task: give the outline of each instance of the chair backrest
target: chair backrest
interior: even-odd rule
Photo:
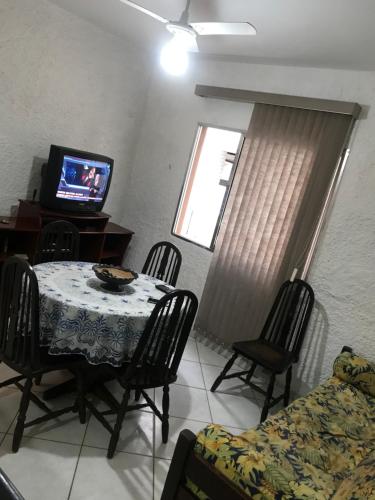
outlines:
[[[185,290],[176,290],[163,296],[155,306],[139,342],[138,343],[126,375],[127,377],[132,378],[137,366],[141,365],[156,369],[161,377],[171,375],[176,375],[196,314],[198,306],[198,301],[196,297],[192,292]]]
[[[11,257],[3,265],[0,289],[0,359],[15,368],[22,373],[39,367],[40,363],[39,352],[39,291],[38,282],[34,271],[28,262],[16,257]]]
[[[179,271],[181,266],[182,258],[180,250],[170,242],[163,241],[154,245],[150,250],[142,270],[142,273],[159,279],[175,287],[178,277]]]
[[[287,281],[282,284],[271,309],[261,333],[259,337],[285,350],[294,354],[295,360],[297,360],[300,351],[311,314],[314,302],[314,293],[310,285],[304,281],[296,278],[293,282]]]
[[[42,229],[39,242],[39,246],[36,261],[40,263],[59,261],[73,261],[78,260],[79,252],[79,242],[80,238],[78,228],[69,222],[61,220],[49,223]]]

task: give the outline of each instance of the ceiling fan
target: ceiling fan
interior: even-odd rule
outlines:
[[[119,0],[123,3],[145,14],[166,25],[166,29],[173,35],[173,39],[163,48],[161,55],[161,65],[170,73],[176,75],[182,74],[187,70],[188,60],[187,52],[198,52],[197,37],[211,35],[222,35],[226,36],[231,35],[243,36],[256,35],[256,30],[254,26],[248,22],[189,22],[189,12],[191,0],[187,0],[186,6],[180,17],[177,21],[170,21],[155,13],[130,0]]]

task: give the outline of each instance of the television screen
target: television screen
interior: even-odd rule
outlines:
[[[66,155],[64,155],[62,164],[61,175],[57,190],[56,197],[62,199],[81,202],[87,202],[102,203],[106,193],[108,181],[110,177],[111,166],[109,163],[87,159]]]
[[[108,156],[55,145],[51,145],[48,163],[42,167],[42,179],[40,195],[40,203],[44,208],[75,212],[99,212],[103,209],[108,193],[113,172],[114,160]]]

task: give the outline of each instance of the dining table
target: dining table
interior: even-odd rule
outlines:
[[[116,292],[103,288],[103,282],[97,278],[93,270],[93,263],[81,262],[50,262],[37,265],[34,268],[38,281],[40,298],[40,341],[42,346],[48,346],[49,355],[83,355],[91,365],[109,364],[117,368],[131,358],[155,305],[150,299],[158,300],[166,294],[154,286],[166,283],[151,276],[139,274],[137,279]],[[50,399],[59,392],[51,389],[47,392],[45,399]]]

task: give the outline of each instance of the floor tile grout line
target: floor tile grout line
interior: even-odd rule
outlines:
[[[198,357],[199,363],[202,364],[201,362],[201,358],[197,343],[197,340],[196,342],[196,346]]]
[[[183,384],[176,382],[174,382],[173,385],[178,386],[187,387],[195,389],[206,390],[206,388],[204,387],[200,387],[191,385]],[[203,377],[203,373],[202,371],[202,375]],[[200,366],[200,363],[199,364]]]
[[[220,368],[222,371],[224,367],[226,363],[225,363],[221,365],[211,363],[204,361],[205,362],[199,360],[200,364],[212,367]],[[234,363],[234,367],[237,368],[242,368],[242,367],[235,364]],[[225,361],[229,361],[226,359],[225,357]],[[233,370],[234,368],[230,369]],[[186,359],[185,361],[187,361]]]
[[[154,457],[158,460],[163,460],[169,462],[173,461],[172,460],[171,458],[159,457]]]
[[[200,363],[203,379],[204,384],[206,388],[206,393],[208,405],[211,416],[211,422],[214,422],[213,416],[209,399],[208,394],[208,390],[206,384],[206,382],[203,371],[202,364]],[[243,396],[243,395],[221,392],[222,394],[226,394],[232,396],[248,399]],[[223,427],[229,427],[243,431],[243,428],[239,428],[235,426],[229,426],[223,425]],[[259,402],[255,396],[254,394],[254,396],[255,402],[258,406]],[[207,363],[203,363],[204,364],[206,364]]]
[[[152,459],[154,455],[124,450],[116,450],[115,454],[117,455],[121,453],[123,454],[134,455]],[[102,450],[100,451],[107,450],[108,446],[104,448],[105,447],[96,446],[85,444],[83,444],[82,447],[97,450]],[[107,459],[110,460],[112,459]]]
[[[204,424],[208,424],[209,422],[202,420],[195,419],[193,418],[182,417],[171,415],[168,416],[175,419],[183,420],[187,421],[186,420],[195,422]]]
[[[201,362],[200,365],[201,365],[201,369],[203,378],[203,382],[205,386],[206,387],[200,387],[184,384],[182,384],[177,382],[173,383],[173,385],[177,386],[193,388],[194,389],[210,391],[210,389],[207,389],[205,382],[204,375]],[[214,391],[216,392],[240,397],[246,397],[242,395],[237,393],[230,392],[226,392],[226,390],[220,390]],[[246,387],[248,387],[251,391],[251,387],[246,385],[247,384],[243,384],[245,388]],[[255,399],[259,399],[256,396]],[[213,366],[215,365],[211,365],[209,366]],[[255,391],[253,391],[254,393],[255,395]]]
[[[71,446],[76,448],[81,447],[96,449],[101,450],[107,450],[107,447],[96,446],[87,444],[83,442],[80,444],[54,440],[40,437],[36,436],[24,435],[22,439],[32,439],[40,441],[48,442],[56,444],[61,444]],[[115,453],[124,453],[137,455],[146,457],[151,458],[155,455],[152,454],[148,454],[136,452],[132,452],[124,450],[119,450]],[[4,438],[0,443],[1,444],[6,437],[11,437],[13,434],[7,434],[9,435],[4,434]],[[86,431],[84,437],[85,439]],[[177,417],[172,417],[175,418]]]
[[[196,340],[196,344],[201,344],[206,347],[209,348],[212,352],[218,356],[222,357],[224,361],[224,364],[220,365],[203,361],[202,361],[199,350],[198,346],[197,345],[198,358],[200,363],[205,365],[218,367],[219,368],[223,369],[225,365],[228,361],[230,358],[230,356],[226,357],[221,354],[217,352],[211,347]],[[234,366],[243,369],[243,367],[237,363],[235,361]]]
[[[209,398],[208,396],[206,383],[203,371],[202,364],[206,364],[207,363],[202,363],[201,356],[199,350],[198,345],[197,345],[198,359],[199,357],[200,366],[203,379],[203,381],[205,388],[207,402],[211,418],[211,422],[213,423],[213,417],[211,407],[209,402]],[[196,343],[197,344],[197,340]],[[214,366],[213,364],[212,366]]]
[[[188,417],[190,418],[180,417],[171,415],[169,416],[175,419],[182,420],[187,421],[185,420],[191,421],[205,425],[210,424],[210,422],[205,421],[192,418]],[[242,430],[246,430],[244,429],[239,427],[233,426],[228,426],[234,429]]]
[[[7,434],[8,433],[3,433],[2,438],[0,440],[0,448],[4,442],[5,438],[6,440]]]
[[[205,386],[206,398],[210,414],[211,420],[212,423],[213,421],[213,416],[209,400],[207,388],[206,383],[204,376],[202,365],[200,362],[200,368],[203,380],[204,386]]]
[[[253,398],[257,404],[262,403],[262,399],[258,399],[256,391],[254,391],[251,387],[246,384],[242,384],[250,390],[251,390],[253,394]],[[206,383],[203,370],[202,365],[219,368],[223,369],[224,368],[217,365],[213,365],[208,363],[204,363],[200,362],[202,371],[203,379],[203,381],[205,385],[206,387]],[[243,397],[247,399],[249,399],[247,397],[241,394],[237,394],[229,391],[223,390],[219,390],[221,391],[214,391],[224,394],[226,394],[239,397]],[[182,384],[177,384],[176,382],[176,385],[184,385]],[[209,389],[206,388],[207,392]]]
[[[42,441],[45,441],[57,444],[61,444],[73,446],[78,447],[82,446],[81,445],[80,443],[74,443],[62,441],[54,439],[49,439],[37,436],[38,435],[32,435],[24,434],[22,438],[23,439],[34,439]],[[14,435],[9,433],[7,436],[12,436]]]
[[[107,450],[107,447],[103,447],[86,444],[84,442],[80,445],[60,441],[50,440],[43,438],[32,436],[24,436],[24,438],[29,440],[34,439],[32,440],[47,442],[55,444],[59,444],[71,446],[76,448],[80,447],[80,452],[82,448],[86,448],[103,451],[103,450]],[[141,453],[133,451],[123,450],[118,450],[115,454],[122,454],[133,455],[142,457],[152,459],[171,461],[173,458],[168,458],[158,455],[154,450],[152,454]],[[232,429],[236,429],[240,431],[245,431],[246,429],[223,425],[223,427],[231,427]],[[195,422],[201,423],[204,425],[210,424],[210,422],[196,421]],[[193,420],[191,419],[186,419],[182,417],[172,417],[181,420]],[[6,436],[4,433],[4,437],[10,437],[11,435]],[[156,434],[156,428],[155,430],[155,436]]]
[[[200,361],[198,361],[190,359],[185,358],[181,358],[181,362],[185,362],[196,363],[200,363]]]
[[[74,471],[73,476],[68,495],[67,500],[70,500],[71,495],[73,488],[74,483],[78,467],[84,443],[88,429],[89,423],[90,423],[91,415],[90,415],[87,422],[84,434],[82,440],[77,459],[76,465]]]
[[[17,411],[11,422],[6,431],[5,433],[4,431],[4,436],[0,443],[0,447],[2,445],[6,437],[11,436],[13,435],[10,432],[11,429],[14,423],[17,418],[19,411],[18,409]]]

